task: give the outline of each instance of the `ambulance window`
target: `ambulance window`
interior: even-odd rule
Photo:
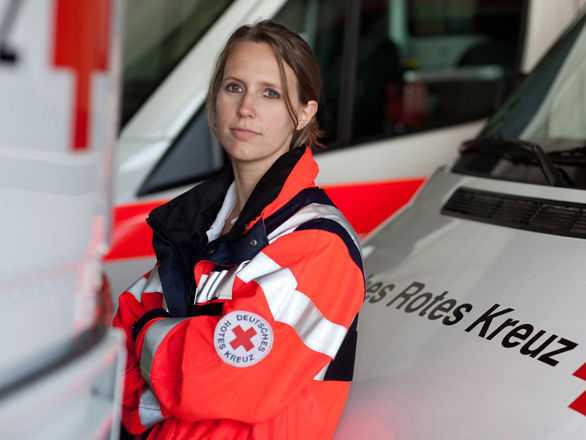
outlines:
[[[318,119],[319,125],[327,134],[321,141],[330,148],[338,143],[337,132],[338,114],[343,67],[343,45],[346,28],[346,2],[338,0],[292,0],[287,3],[274,19],[299,33],[308,43],[316,55],[319,64],[323,82],[322,91],[323,95],[318,112]]]
[[[300,34],[310,45],[315,52],[318,59],[324,80],[323,90],[324,96],[318,115],[320,126],[327,131],[327,136],[320,140],[330,147],[337,146],[337,116],[339,104],[342,66],[343,41],[345,28],[345,2],[337,0],[293,0],[288,2],[275,18]],[[200,109],[158,163],[139,189],[137,195],[142,196],[186,184],[197,182],[220,170],[225,165],[225,155],[217,140],[210,135],[204,110]]]
[[[201,108],[196,114],[191,122],[187,124],[185,129],[178,137],[149,175],[137,192],[138,197],[203,180],[223,168],[226,160],[223,149],[215,137],[211,136],[208,126],[205,109]]]
[[[519,0],[386,0],[362,0],[354,99],[352,142],[405,134],[447,126],[485,117],[493,111],[501,80],[516,67],[517,48],[520,43],[521,19],[524,1]]]
[[[233,0],[127,0],[126,4],[125,33],[123,49],[124,53],[121,123],[122,127],[134,114],[211,25]]]

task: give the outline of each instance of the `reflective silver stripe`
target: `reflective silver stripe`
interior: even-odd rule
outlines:
[[[225,299],[227,300],[232,299],[232,295],[234,283],[237,271],[241,267],[246,264],[243,263],[239,266],[231,269],[227,272],[227,276],[225,276],[221,282],[217,287],[216,294],[215,296],[219,299]]]
[[[200,285],[196,291],[196,303],[205,303],[218,298],[223,294],[225,299],[232,299],[232,291],[235,269],[229,270],[225,269],[220,271],[212,271],[204,280],[204,276],[202,276],[203,284],[200,279]],[[229,289],[226,289],[226,284],[229,284]]]
[[[204,303],[210,301],[213,297],[214,290],[212,288],[220,278],[220,281],[227,272],[227,270],[223,270],[221,271],[212,271],[206,278],[204,282],[199,284],[196,290],[196,303]]]
[[[163,293],[163,290],[158,270],[158,266],[155,266],[151,272],[147,282],[143,291],[146,292],[154,292]]]
[[[126,290],[130,293],[140,302],[142,298],[142,293],[147,292],[157,292],[162,293],[163,291],[158,271],[158,266],[155,266],[147,279],[144,275],[140,278]]]
[[[328,369],[330,365],[330,363],[328,363],[314,378],[314,380],[319,380],[319,381],[323,380]]]
[[[160,404],[157,397],[149,387],[141,395],[139,405],[139,418],[141,423],[145,428],[149,428],[159,422],[165,420],[160,410]]]
[[[197,298],[199,298],[204,287],[207,282],[208,276],[207,274],[202,274],[198,282],[197,281],[196,294],[195,292],[196,301],[197,303]]]
[[[248,265],[236,275],[246,283],[253,280],[262,288],[274,319],[279,322],[290,325],[301,339],[305,345],[313,350],[327,355],[334,358],[347,332],[345,328],[326,319],[319,310],[306,295],[296,289],[298,283],[294,276],[288,268],[283,268],[263,253],[259,252]]]
[[[150,377],[154,356],[162,341],[173,328],[180,323],[188,318],[165,318],[156,322],[149,327],[144,337],[140,363],[141,365],[141,373],[146,382],[151,386]]]
[[[141,300],[142,295],[145,286],[148,281],[148,279],[143,276],[130,286],[126,291],[130,293],[140,302]]]
[[[360,240],[349,223],[335,206],[313,203],[302,208],[272,232],[268,237],[270,243],[280,237],[292,232],[302,224],[314,219],[324,218],[336,221],[339,224],[347,231],[358,249],[361,252]]]
[[[196,295],[195,302],[201,304],[217,299],[227,300],[232,299],[234,281],[237,273],[240,269],[248,264],[247,260],[238,266],[228,270],[212,271],[209,275],[203,274],[200,279],[196,291]]]

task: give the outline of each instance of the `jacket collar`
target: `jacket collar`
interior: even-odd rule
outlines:
[[[205,256],[206,260],[222,265],[232,265],[252,258],[261,249],[269,243],[263,219],[275,212],[303,189],[314,185],[313,181],[317,175],[318,169],[309,149],[297,149],[282,155],[259,181],[231,231],[213,242],[208,244],[206,233],[214,220],[223,202],[227,190],[234,178],[231,168],[206,181],[151,212],[147,221],[153,230],[153,245],[159,265],[159,274],[171,316],[187,316],[195,295],[195,282],[193,276],[193,268],[195,263]]]
[[[229,240],[242,235],[261,219],[267,217],[276,211],[302,190],[315,185],[314,180],[318,172],[318,168],[309,148],[294,149],[279,157],[257,184],[231,231],[218,240]],[[231,168],[227,167],[224,171],[165,204],[151,211],[147,221],[154,231],[165,239],[177,243],[190,239],[196,235],[204,234],[211,225],[222,204],[227,190],[234,178]]]

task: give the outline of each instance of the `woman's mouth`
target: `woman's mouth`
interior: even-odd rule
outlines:
[[[241,140],[246,140],[258,135],[258,133],[254,131],[248,129],[242,128],[231,128],[230,130],[233,136]]]

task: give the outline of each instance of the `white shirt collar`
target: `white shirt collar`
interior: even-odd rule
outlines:
[[[233,181],[226,193],[222,206],[219,211],[214,221],[206,233],[209,241],[210,242],[216,239],[220,236],[228,217],[236,204],[237,198],[237,194],[235,184]]]

